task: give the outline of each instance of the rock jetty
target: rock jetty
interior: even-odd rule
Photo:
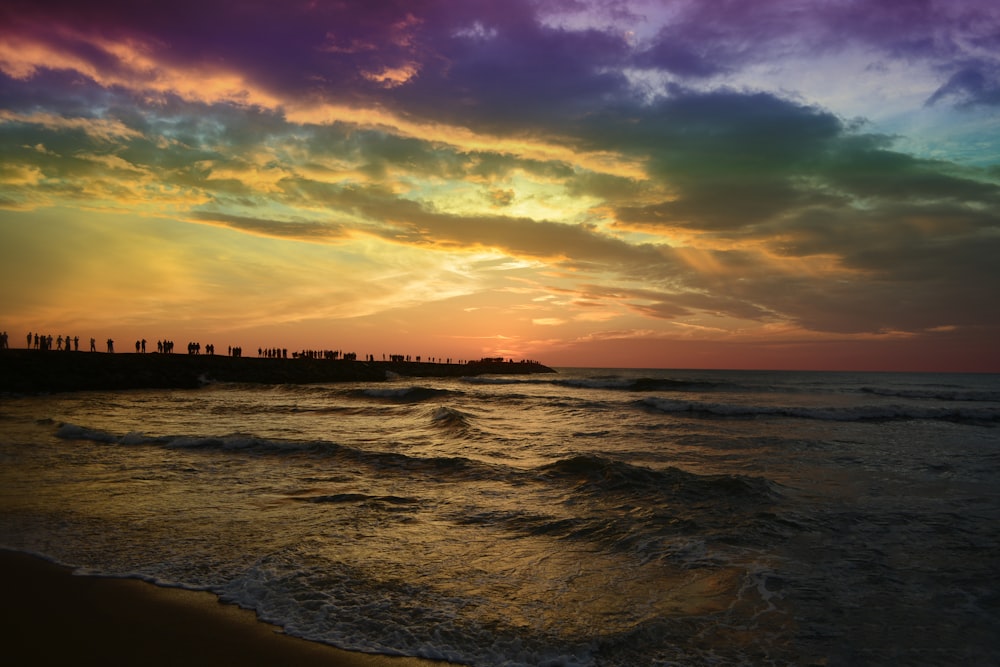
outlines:
[[[151,354],[44,351],[8,349],[0,352],[0,392],[28,393],[155,388],[196,388],[213,382],[272,384],[292,384],[384,381],[395,376],[420,377],[456,377],[486,375],[517,375],[539,373],[555,373],[553,369],[536,362],[517,362],[492,359],[458,364],[403,361],[366,361],[299,358],[276,359],[214,355]]]

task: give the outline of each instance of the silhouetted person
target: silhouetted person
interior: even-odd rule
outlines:
[[[74,351],[78,351],[79,347],[79,338],[78,336],[74,336],[73,340],[74,346]]]
[[[96,352],[96,342],[93,336],[90,340],[90,351],[92,352]]]
[[[146,339],[142,339],[141,342],[141,352],[144,353],[146,352]]]
[[[113,347],[114,343],[113,339],[109,338],[108,340],[107,338],[107,353],[111,353],[115,352]]]

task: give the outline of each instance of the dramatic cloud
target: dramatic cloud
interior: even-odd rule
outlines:
[[[946,99],[951,99],[963,105],[972,106],[980,105],[989,106],[1000,106],[1000,68],[995,63],[988,65],[972,65],[957,72],[929,98],[928,103],[932,105]]]
[[[644,340],[661,345],[699,335],[733,350],[768,339],[865,347],[874,341],[963,339],[971,369],[976,353],[994,354],[1000,320],[990,303],[1000,286],[994,260],[1000,241],[1000,127],[991,112],[1000,102],[1000,10],[987,1],[846,2],[513,2],[241,3],[12,2],[0,9],[0,253],[8,283],[27,260],[56,276],[137,283],[145,266],[174,291],[161,297],[180,318],[149,304],[134,308],[133,328],[219,320],[219,312],[246,312],[243,328],[295,322],[304,345],[332,328],[363,341],[378,327],[399,326],[401,309],[422,308],[440,323],[420,327],[420,336],[443,338],[452,327],[475,346],[449,356],[517,350],[535,358],[572,350]],[[34,328],[73,311],[66,326],[112,327],[137,293],[107,291],[85,307],[43,280],[0,310],[8,325]],[[49,245],[57,229],[81,249],[67,254]],[[130,247],[135,261],[116,260]],[[667,353],[656,363],[679,363]]]

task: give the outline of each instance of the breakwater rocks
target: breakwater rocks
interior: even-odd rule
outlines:
[[[456,377],[497,374],[555,373],[552,369],[536,362],[481,361],[458,364],[394,361],[352,361],[302,358],[276,359],[211,355],[151,354],[44,351],[7,349],[0,352],[0,392],[28,393],[149,388],[195,388],[211,382],[238,382],[268,384],[294,384],[369,381],[383,381],[394,375],[413,377]]]

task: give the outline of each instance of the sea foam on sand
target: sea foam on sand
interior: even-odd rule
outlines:
[[[309,667],[429,667],[446,664],[418,659],[349,652],[282,634],[276,627],[258,621],[253,612],[220,603],[212,593],[159,587],[137,580],[74,576],[70,570],[27,554],[0,550],[0,590],[4,590],[4,604],[0,606],[0,619],[5,637],[3,652],[7,664],[185,665],[189,666],[231,664],[247,667],[285,664]]]

